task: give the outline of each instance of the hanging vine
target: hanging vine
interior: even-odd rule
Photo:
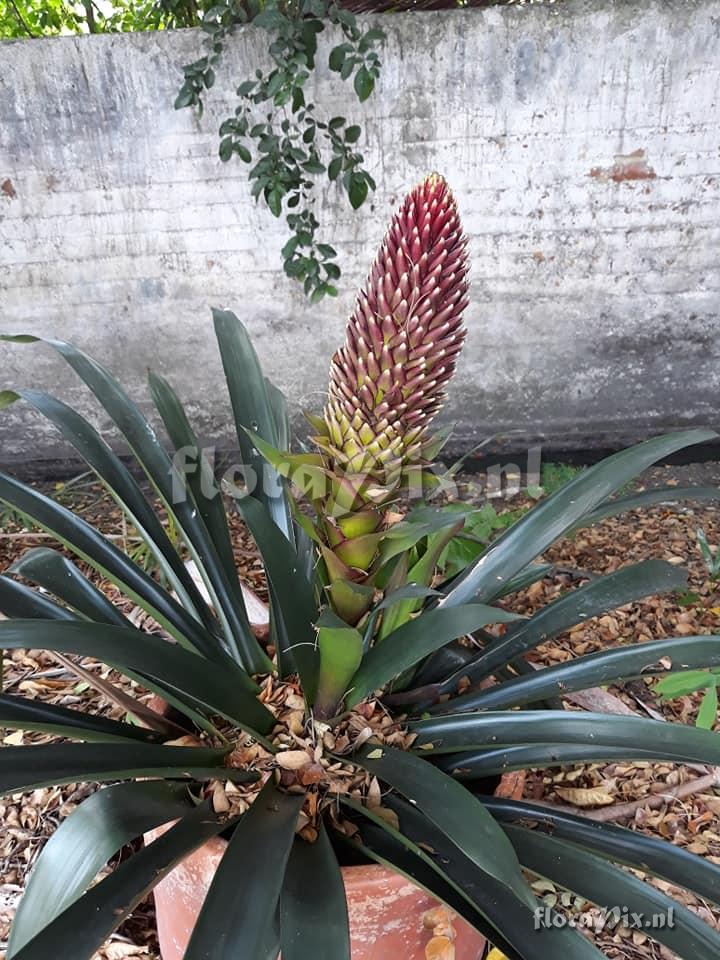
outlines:
[[[305,95],[316,62],[317,38],[328,22],[341,29],[343,40],[329,52],[329,68],[351,84],[360,103],[371,96],[382,65],[377,50],[385,36],[379,28],[363,29],[352,13],[327,0],[225,0],[208,8],[200,25],[206,33],[207,54],[184,67],[184,82],[175,102],[175,108],[195,107],[202,113],[204,94],[213,87],[227,38],[240,26],[251,24],[269,34],[268,50],[273,66],[268,70],[257,69],[254,77],[243,80],[236,89],[238,103],[233,114],[221,121],[219,155],[225,163],[236,157],[248,165],[252,196],[263,200],[274,217],[284,216],[291,236],[281,251],[285,273],[303,284],[304,291],[313,303],[338,293],[334,282],[341,276],[334,247],[319,238],[320,224],[314,212],[319,185],[327,178],[345,194],[354,210],[361,206],[375,186],[357,146],[362,130],[342,116],[323,117]]]

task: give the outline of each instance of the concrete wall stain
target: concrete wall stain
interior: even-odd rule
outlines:
[[[611,180],[617,183],[642,180],[653,180],[657,178],[656,171],[647,163],[644,149],[638,149],[628,154],[616,154],[614,163],[610,168],[593,167],[588,175],[593,178],[601,180]]]

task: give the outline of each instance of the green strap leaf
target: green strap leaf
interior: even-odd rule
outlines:
[[[240,782],[252,782],[257,779],[256,775],[222,765],[227,752],[223,749],[170,746],[142,743],[118,743],[97,744],[83,743],[58,743],[36,746],[4,747],[0,752],[0,793],[4,795],[25,790],[80,781],[104,782],[113,780],[148,777],[207,779],[220,776]]]
[[[264,787],[236,828],[215,874],[185,954],[185,960],[226,960],[230,957],[245,960],[255,960],[267,950],[268,932],[275,921],[277,906],[303,797],[281,793],[271,780]]]
[[[36,590],[0,574],[0,612],[9,618],[18,619],[28,618],[53,621],[58,620],[77,622],[77,616],[45,597]],[[66,666],[101,692],[111,701],[115,703],[136,719],[152,729],[166,733],[169,738],[180,735],[182,728],[142,704],[109,681],[90,674],[76,662],[66,661]],[[210,723],[200,714],[186,703],[177,701],[176,697],[163,690],[167,702],[177,705],[200,728],[215,732]],[[126,676],[139,682],[142,686],[151,687],[147,680],[132,671],[124,670]],[[0,663],[2,655],[0,646]]]
[[[291,850],[280,899],[282,960],[306,960],[310,956],[343,960],[351,960],[346,894],[339,865],[324,827],[321,821],[317,839],[313,844],[296,837]]]
[[[151,393],[156,407],[164,423],[172,444],[176,451],[186,450],[195,452],[198,464],[190,463],[186,475],[188,484],[214,545],[229,582],[238,577],[221,491],[215,481],[212,467],[202,450],[196,434],[177,395],[166,379],[150,370],[148,377]]]
[[[705,486],[690,486],[688,487],[668,487],[654,488],[605,502],[584,517],[576,525],[574,529],[584,528],[610,517],[616,516],[631,510],[644,508],[658,504],[673,504],[684,501],[691,501],[720,500],[720,488]]]
[[[338,834],[338,842],[346,844],[350,848],[396,873],[400,873],[413,883],[448,906],[486,937],[489,942],[500,949],[507,960],[526,960],[496,930],[463,892],[453,885],[436,861],[430,862],[424,850],[383,823],[378,823],[375,818],[362,827],[362,842]],[[506,897],[511,895],[504,891]]]
[[[318,617],[318,609],[312,587],[303,573],[295,549],[274,522],[261,502],[251,497],[244,497],[236,501],[241,515],[249,528],[263,558],[270,589],[271,609],[284,630],[278,635],[285,638],[285,647],[282,653],[289,654],[297,668],[307,700],[312,704],[317,687],[318,655],[316,647],[315,623]]]
[[[0,622],[0,649],[16,649],[29,648],[53,650],[93,657],[123,672],[129,670],[146,678],[148,687],[170,692],[177,691],[209,714],[220,713],[255,736],[267,734],[275,722],[273,715],[242,684],[243,671],[229,661],[235,672],[187,651],[156,636],[133,629],[73,621],[8,620]]]
[[[55,960],[90,960],[96,951],[143,899],[179,862],[212,837],[228,828],[228,822],[220,822],[204,803],[185,816],[167,832],[123,863],[108,876],[72,904],[15,954],[14,960],[46,960],[51,957]]]
[[[532,821],[542,831],[556,838],[570,842],[603,858],[650,873],[692,891],[720,906],[720,866],[677,845],[615,824],[598,822],[549,807],[522,801],[509,800],[493,797],[480,797],[481,800],[499,822],[508,823]]]
[[[118,586],[121,590],[155,618],[182,645],[196,649],[209,656],[217,655],[217,641],[199,623],[147,574],[93,527],[66,508],[40,493],[0,472],[0,500],[46,531],[51,533],[63,544]]]
[[[120,740],[125,741],[157,742],[163,738],[155,732],[129,723],[125,723],[99,716],[93,716],[60,706],[34,701],[18,696],[0,694],[0,728],[51,733],[64,737],[92,742],[100,742]]]
[[[318,719],[327,719],[334,716],[362,659],[363,638],[359,631],[349,626],[327,608],[322,614],[318,622],[318,646],[320,662],[316,697],[314,703],[314,712]]]
[[[245,464],[253,470],[257,482],[251,494],[264,508],[289,542],[294,542],[290,508],[281,479],[274,469],[267,464],[248,436],[245,430],[251,430],[276,448],[280,443],[275,417],[280,413],[277,398],[268,389],[255,349],[245,327],[231,311],[213,309],[213,320],[234,417],[239,448]]]
[[[492,747],[547,743],[587,745],[590,753],[596,746],[641,749],[647,754],[651,751],[658,758],[678,762],[720,765],[720,734],[691,727],[637,717],[617,716],[595,713],[577,713],[562,711],[527,710],[515,712],[493,711],[421,720],[409,723],[409,729],[419,735],[414,746],[422,751],[432,749],[433,755]]]
[[[450,677],[440,686],[440,693],[452,692],[461,676],[467,676],[472,683],[491,675],[496,669],[509,663],[548,639],[587,619],[647,596],[684,588],[687,578],[686,571],[660,560],[648,560],[622,569],[592,581],[544,607],[530,619],[510,630],[508,634]]]
[[[132,624],[106,596],[84,576],[71,560],[52,548],[39,547],[30,550],[10,567],[11,572],[20,575],[42,587],[62,600],[84,616],[96,622],[104,623],[131,628]]]
[[[474,909],[474,916],[460,911],[471,923],[487,935],[491,942],[512,947],[507,956],[520,955],[525,960],[543,960],[560,955],[573,960],[600,960],[602,954],[576,931],[568,927],[562,929],[554,928],[538,931],[535,926],[535,912],[540,906],[528,889],[528,897],[520,899],[498,880],[484,872],[447,839],[443,832],[418,809],[391,796],[388,804],[398,814],[400,833],[365,808],[350,803],[389,835],[409,846],[449,884]]]
[[[636,914],[648,921],[652,916],[665,917],[665,922],[641,927],[642,932],[667,947],[685,960],[715,960],[720,954],[720,935],[691,911],[644,881],[573,845],[536,831],[505,824],[504,828],[524,866],[544,877],[570,889],[600,906],[611,910],[619,905],[629,915]]]
[[[149,547],[161,568],[186,606],[198,616],[208,630],[214,632],[218,627],[174,547],[171,543],[162,524],[143,494],[137,482],[122,462],[87,420],[63,402],[43,392],[32,390],[23,390],[18,394],[47,418],[75,448],[102,481]]]
[[[699,636],[667,639],[598,652],[512,679],[489,688],[454,698],[452,702],[453,712],[481,709],[505,709],[597,686],[602,686],[638,677],[671,674],[695,668],[720,666],[720,636]],[[432,713],[448,709],[444,704],[427,711]]]
[[[121,783],[99,790],[87,799],[64,820],[46,843],[36,861],[17,909],[10,933],[7,957],[11,960],[22,947],[80,897],[109,859],[128,843],[148,830],[184,815],[190,807],[185,785],[152,781]]]
[[[467,571],[453,583],[441,605],[454,606],[468,602],[473,597],[486,603],[497,598],[507,582],[556,540],[616,491],[653,463],[687,446],[711,440],[718,436],[712,431],[698,429],[657,437],[611,456],[580,474],[517,521],[487,549]]]
[[[380,747],[368,744],[352,756],[354,761],[400,792],[460,850],[480,869],[496,879],[524,903],[531,903],[531,894],[520,872],[518,861],[495,821],[475,797],[461,785],[419,757],[385,746]]]
[[[73,622],[77,620],[76,615],[25,584],[18,583],[3,573],[0,577],[0,612],[9,618],[20,619],[68,620]]]
[[[660,761],[667,759],[657,751],[647,751],[639,747],[619,747],[598,743],[559,744],[548,743],[482,749],[478,751],[449,753],[440,755],[435,758],[436,765],[455,779],[463,781],[493,776],[514,770],[539,769],[576,764],[633,761]]]
[[[407,669],[456,638],[492,623],[508,622],[518,619],[517,615],[498,608],[480,604],[469,604],[453,608],[437,608],[423,613],[399,627],[366,653],[360,666],[352,681],[352,690],[348,698],[348,706],[352,707],[375,690],[380,688]]]
[[[461,510],[446,510],[427,507],[417,508],[409,513],[404,520],[393,525],[385,532],[380,550],[380,561],[383,565],[396,556],[407,551],[425,537],[442,530],[457,527],[461,528],[465,517],[473,513],[476,509],[468,506]]]
[[[463,521],[462,516],[455,524],[430,534],[427,538],[424,551],[420,557],[410,568],[407,573],[406,581],[429,586],[433,581],[442,552],[462,528]],[[380,629],[380,639],[383,640],[411,618],[412,614],[422,607],[422,601],[407,599],[390,608],[383,617]],[[440,651],[427,661],[431,665],[435,659],[441,656]],[[407,555],[401,555],[403,566],[407,561]],[[399,573],[403,567],[399,565],[397,569]]]
[[[290,450],[292,436],[288,406],[286,398],[283,392],[273,384],[269,378],[264,377],[268,399],[273,417],[277,447],[281,450]]]

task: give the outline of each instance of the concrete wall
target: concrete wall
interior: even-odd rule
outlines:
[[[288,392],[294,407],[320,407],[328,360],[339,339],[354,293],[400,195],[428,170],[440,169],[452,182],[471,241],[473,302],[467,318],[471,333],[445,418],[456,423],[458,447],[497,431],[510,434],[512,447],[538,435],[560,447],[613,444],[668,427],[716,420],[720,404],[720,155],[720,0],[568,1],[557,5],[391,16],[381,21],[388,34],[380,88],[362,108],[339,81],[321,69],[312,96],[322,109],[363,122],[367,163],[379,186],[375,198],[356,214],[329,192],[318,214],[345,267],[340,298],[311,308],[280,269],[283,226],[250,199],[242,163],[221,164],[217,156],[217,122],[233,107],[231,88],[254,70],[265,37],[248,30],[237,36],[221,74],[203,119],[171,108],[183,64],[196,57],[202,36],[193,31],[0,43],[0,325],[7,331],[54,335],[75,341],[105,362],[144,403],[147,365],[171,377],[206,437],[229,440],[228,413],[209,313],[211,304],[235,309],[249,325],[269,374]],[[0,387],[44,384],[87,413],[95,408],[76,379],[46,347],[0,346]],[[44,422],[18,409],[0,414],[0,460],[57,457],[63,449]]]

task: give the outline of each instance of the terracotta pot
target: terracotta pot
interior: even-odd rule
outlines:
[[[343,867],[343,875],[348,903],[353,960],[426,960],[425,948],[433,936],[433,930],[424,925],[424,916],[438,906],[438,902],[403,877],[377,865]],[[226,845],[224,840],[217,838],[210,841],[176,867],[155,889],[157,924],[162,960],[182,960],[192,929]],[[482,960],[486,940],[460,917],[452,916],[454,960]],[[146,841],[151,843],[166,827],[146,835]]]

